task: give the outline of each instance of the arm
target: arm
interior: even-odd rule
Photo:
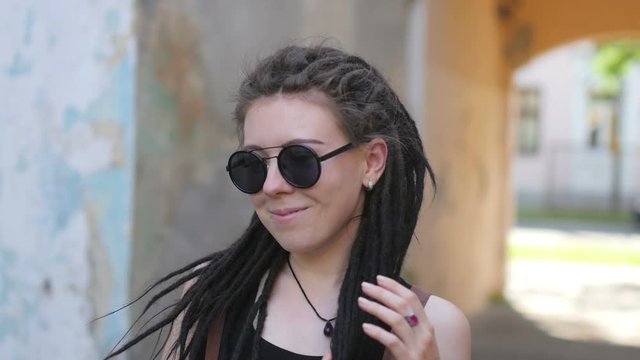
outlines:
[[[171,326],[169,335],[164,345],[161,360],[176,360],[180,357],[176,353],[171,354],[171,350],[173,346],[178,339],[183,318],[184,313],[180,313],[172,323]],[[186,292],[196,281],[196,279],[192,279],[185,284],[182,291],[181,298]]]
[[[440,359],[445,360],[469,360],[471,357],[470,351],[471,347],[471,333],[469,323],[463,313],[454,305],[446,300],[436,296],[431,296],[425,307],[425,310],[433,326],[436,340],[440,355]]]
[[[180,313],[172,323],[168,337],[164,345],[162,352],[161,360],[176,360],[179,358],[178,354],[171,354],[171,350],[173,346],[178,339],[179,335],[184,313]],[[185,283],[182,290],[181,297],[183,297],[188,290],[196,283],[197,277],[190,280]],[[206,262],[206,263],[200,265],[193,270],[199,269],[208,265],[210,263]]]

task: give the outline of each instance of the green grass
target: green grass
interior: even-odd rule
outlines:
[[[616,245],[616,246],[604,244],[585,244],[549,246],[540,246],[517,244],[510,244],[508,250],[509,259],[517,260],[521,259],[532,260],[543,260],[606,264],[640,266],[640,248],[633,248]]]
[[[517,215],[519,220],[550,221],[569,221],[582,222],[597,223],[617,225],[626,225],[630,226],[633,222],[633,218],[631,212],[611,212],[607,211],[575,210],[557,210],[535,209],[519,209]]]

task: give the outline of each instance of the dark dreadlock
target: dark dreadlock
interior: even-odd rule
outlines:
[[[376,187],[366,197],[360,226],[350,254],[349,264],[340,291],[338,313],[331,344],[332,357],[337,360],[381,359],[383,346],[367,336],[361,330],[362,321],[381,323],[359,309],[356,298],[361,295],[360,285],[362,281],[373,282],[377,274],[398,278],[417,220],[423,197],[425,176],[427,172],[435,189],[434,174],[425,156],[416,125],[389,85],[377,70],[360,58],[329,47],[303,47],[291,46],[282,49],[258,63],[254,70],[248,74],[240,86],[235,113],[239,137],[242,143],[244,119],[248,110],[257,99],[282,93],[293,94],[316,90],[326,95],[340,118],[342,127],[351,142],[358,145],[377,137],[384,139],[388,148],[386,168]],[[163,278],[156,285],[166,286],[151,299],[144,312],[162,297],[192,279],[197,279],[162,320],[158,321],[108,356],[118,355],[143,339],[172,324],[179,314],[184,313],[177,340],[172,348],[180,360],[194,360],[206,345],[209,329],[213,322],[238,311],[234,306],[258,287],[263,276],[269,273],[262,292],[251,308],[231,357],[237,360],[247,337],[252,336],[252,358],[257,359],[258,344],[266,316],[266,304],[277,274],[282,268],[288,256],[254,214],[246,231],[230,248],[199,260]],[[251,336],[251,327],[257,315],[257,330]]]

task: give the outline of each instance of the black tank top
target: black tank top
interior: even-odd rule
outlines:
[[[230,359],[235,346],[238,342],[242,327],[248,317],[250,309],[257,294],[257,288],[252,293],[242,297],[244,300],[238,312],[229,314],[225,318],[225,323],[220,345],[219,359],[222,360]],[[321,360],[322,356],[311,356],[298,354],[279,347],[261,338],[259,341],[259,360]],[[255,332],[252,327],[242,346],[242,353],[239,359],[251,359],[252,342]]]
[[[313,356],[297,354],[287,350],[279,347],[261,338],[259,348],[259,359],[262,360],[321,360],[322,356]]]
[[[251,307],[257,294],[257,288],[253,291],[240,298],[244,299],[242,304],[236,308],[240,310],[230,312],[225,318],[224,328],[221,339],[219,357],[220,360],[225,360],[230,359],[235,346],[238,342],[242,327],[248,316]],[[259,342],[259,360],[321,360],[322,356],[313,356],[297,354],[272,344],[261,338]],[[242,346],[242,353],[239,359],[251,359],[251,354],[252,340],[255,332],[252,327]],[[399,280],[406,288],[411,288],[411,285],[402,279]],[[202,355],[197,357],[204,360],[204,350],[197,352]]]

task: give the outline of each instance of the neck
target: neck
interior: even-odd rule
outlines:
[[[307,253],[296,253],[292,252],[290,255],[290,262],[294,270],[298,276],[304,282],[306,286],[319,286],[328,289],[332,288],[339,291],[348,266],[352,246],[355,239],[355,231],[348,231],[354,229],[347,229],[346,233],[352,233],[353,235],[341,241],[337,241],[330,243],[327,247]],[[354,228],[357,229],[358,224],[351,224]]]
[[[290,258],[290,263],[299,278],[304,279],[303,281],[310,287],[334,288],[339,290],[346,272],[348,261],[348,255],[341,259],[334,258],[328,259],[324,263],[320,258],[314,257],[308,257],[303,255],[291,253]]]

